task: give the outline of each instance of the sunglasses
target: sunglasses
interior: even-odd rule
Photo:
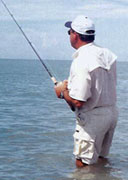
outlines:
[[[71,30],[68,30],[68,35],[72,34],[70,33],[73,32],[71,33],[76,32],[72,29],[69,29]]]

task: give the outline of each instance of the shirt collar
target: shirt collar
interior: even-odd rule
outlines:
[[[78,48],[75,52],[72,57],[73,57],[73,59],[77,58],[79,53],[82,49],[87,48],[95,43],[93,42],[91,43],[89,43],[82,46]]]

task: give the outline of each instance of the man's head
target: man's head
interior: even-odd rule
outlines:
[[[89,18],[82,15],[78,16],[72,21],[69,21],[65,23],[65,26],[71,29],[68,32],[69,34],[73,34],[74,32],[74,37],[71,37],[71,35],[70,36],[70,40],[73,47],[74,47],[75,44],[73,44],[77,41],[74,41],[75,35],[78,35],[76,36],[80,38],[78,39],[85,43],[89,43],[94,41],[95,37],[95,26],[92,20]]]

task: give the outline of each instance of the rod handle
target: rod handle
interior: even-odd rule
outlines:
[[[52,82],[53,80],[54,85],[57,85],[58,83],[58,81],[54,78],[56,77],[51,77]]]

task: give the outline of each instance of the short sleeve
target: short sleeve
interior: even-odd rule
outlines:
[[[74,63],[71,68],[71,70],[68,83],[69,95],[71,97],[74,99],[82,101],[87,101],[91,96],[91,77],[89,71],[84,67],[80,64],[78,63]]]

